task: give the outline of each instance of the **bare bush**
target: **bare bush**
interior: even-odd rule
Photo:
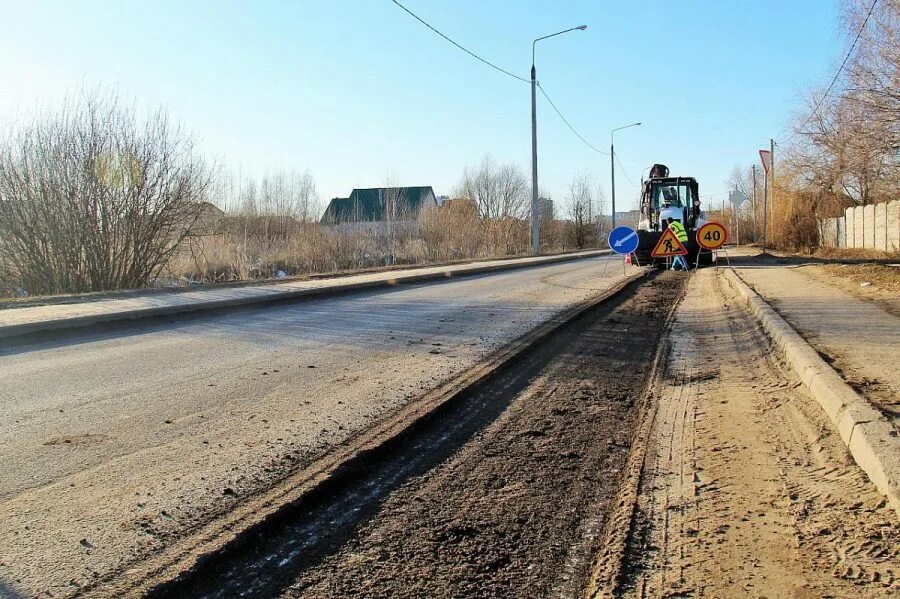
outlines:
[[[194,152],[192,141],[159,110],[140,120],[132,109],[122,105],[115,96],[87,94],[68,100],[58,112],[43,114],[7,133],[0,143],[0,278],[4,287],[35,293],[81,292],[146,286],[196,227],[209,179],[207,169]]]

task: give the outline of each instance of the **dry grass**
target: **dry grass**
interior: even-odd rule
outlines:
[[[824,265],[819,267],[828,274],[859,286],[865,283],[870,283],[872,287],[896,295],[900,295],[900,267],[880,264],[861,264],[857,265]]]
[[[876,260],[893,259],[900,262],[900,254],[893,254],[875,250],[867,249],[835,248],[819,248],[813,254],[814,256],[827,259],[848,260]]]
[[[261,280],[274,278],[337,273],[395,266],[410,266],[526,255],[530,250],[529,227],[528,222],[515,219],[483,220],[471,215],[450,214],[433,210],[431,215],[422,219],[417,230],[395,228],[392,236],[376,229],[338,230],[307,223],[284,234],[247,230],[233,230],[197,239],[171,260],[161,274],[157,285],[175,285]],[[544,228],[542,248],[549,253],[574,249],[567,222],[555,221]]]

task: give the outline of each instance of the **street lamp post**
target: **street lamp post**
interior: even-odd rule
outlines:
[[[532,254],[537,256],[540,252],[540,222],[541,216],[538,193],[537,139],[536,94],[537,81],[536,77],[535,58],[536,42],[576,30],[585,30],[588,25],[582,25],[538,38],[533,41],[533,47],[531,73],[531,113],[532,135],[532,185],[531,228]]]
[[[632,124],[613,129],[610,134],[611,142],[610,148],[611,172],[611,190],[612,206],[611,210],[612,228],[615,228],[616,224],[615,219],[615,165],[614,142],[614,133],[620,130],[642,125],[640,121]]]

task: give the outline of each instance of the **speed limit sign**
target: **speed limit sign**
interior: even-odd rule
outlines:
[[[700,246],[708,250],[716,250],[726,243],[727,239],[727,229],[722,225],[715,222],[710,222],[701,226],[697,232],[697,241]]]

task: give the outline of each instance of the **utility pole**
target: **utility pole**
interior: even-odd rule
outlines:
[[[531,227],[532,255],[540,255],[540,243],[541,209],[538,194],[537,136],[536,101],[536,89],[537,85],[535,61],[536,42],[576,30],[582,31],[586,29],[587,25],[580,26],[561,31],[535,39],[533,45],[531,75],[531,104],[532,146],[532,186]]]
[[[775,144],[774,139],[770,138],[770,171],[771,183],[770,187],[771,189],[771,200],[774,206],[776,191],[775,184],[776,186],[775,154],[774,152]]]
[[[768,202],[768,190],[769,184],[768,170],[764,175],[764,198],[763,231],[762,253],[766,254],[767,238],[767,216],[768,212],[767,208]]]
[[[615,183],[615,168],[614,145],[612,141],[612,133],[611,136],[610,154],[611,166],[611,230],[616,228],[616,205],[615,198],[616,200]]]
[[[536,69],[534,63],[534,51],[533,54],[533,63],[531,69],[531,104],[532,138],[532,194],[531,217],[531,229],[532,255],[539,255],[540,251],[540,209],[538,193],[537,137],[536,104]]]
[[[757,207],[757,201],[756,190],[757,186],[756,175],[756,169],[755,164],[751,164],[752,174],[752,198],[753,220],[754,231],[753,240],[754,242],[758,241],[758,232]]]

